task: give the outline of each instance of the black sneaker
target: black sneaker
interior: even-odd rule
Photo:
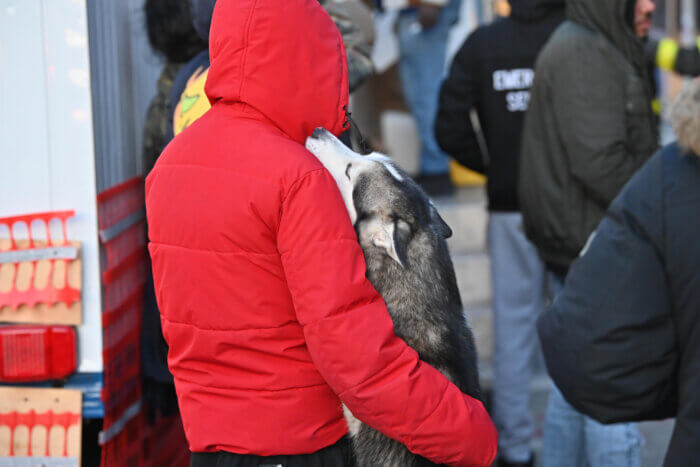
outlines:
[[[413,179],[417,182],[429,197],[441,197],[450,196],[454,193],[455,188],[447,172],[442,174],[419,174]]]
[[[531,454],[529,460],[525,462],[515,462],[509,461],[505,459],[499,459],[496,464],[497,467],[534,467],[534,454]]]

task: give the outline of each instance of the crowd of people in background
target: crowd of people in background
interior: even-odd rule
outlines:
[[[458,17],[462,0],[386,0],[378,2],[320,0],[342,36],[347,62],[347,91],[351,93],[373,76],[371,8],[399,10],[396,29],[400,52],[399,73],[405,101],[416,122],[421,145],[419,171],[414,178],[430,196],[443,197],[455,191],[449,176],[449,158],[487,177],[489,218],[488,231],[494,318],[494,380],[489,409],[499,434],[497,465],[523,467],[536,465],[532,444],[535,424],[529,405],[534,361],[542,349],[553,384],[546,411],[540,464],[545,467],[640,467],[642,443],[636,421],[678,417],[664,465],[689,466],[700,453],[700,241],[700,47],[680,47],[672,38],[648,38],[654,0],[510,0],[510,14],[473,30],[446,69],[447,36]],[[149,41],[165,62],[147,118],[144,141],[144,167],[150,171],[165,146],[211,108],[210,90],[205,87],[212,65],[208,43],[216,0],[145,0]],[[143,343],[144,394],[152,408],[166,413],[176,409],[153,283],[147,288]],[[668,114],[678,141],[660,149],[656,67],[681,74],[688,81]]]
[[[435,130],[438,142],[448,154],[469,169],[488,175],[487,187],[489,212],[488,241],[491,264],[492,303],[494,336],[492,414],[499,432],[500,465],[531,465],[534,457],[531,447],[535,424],[530,408],[530,389],[533,378],[534,362],[540,352],[534,323],[546,304],[546,277],[545,268],[534,247],[523,232],[517,183],[522,125],[530,97],[536,57],[553,32],[565,18],[564,0],[520,0],[512,2],[510,16],[479,28],[470,34],[454,58],[450,71],[442,86]],[[484,140],[479,139],[479,130]]]

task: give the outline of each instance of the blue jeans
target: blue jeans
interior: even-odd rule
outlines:
[[[402,12],[398,20],[398,37],[401,56],[399,70],[405,100],[415,119],[421,143],[420,162],[420,173],[433,175],[448,173],[449,157],[439,148],[434,135],[434,123],[437,113],[439,93],[444,73],[446,49],[448,34],[452,26],[458,19],[461,0],[451,0],[440,12],[439,20],[433,27],[426,29],[421,28],[415,11]]]
[[[536,356],[540,353],[536,330],[536,321],[545,306],[546,286],[546,270],[534,246],[527,239],[522,229],[522,214],[515,212],[490,212],[488,235],[489,252],[491,257],[491,279],[493,294],[494,342],[494,355],[493,359],[494,379],[492,400],[493,418],[499,433],[498,445],[501,458],[514,462],[527,462],[532,452],[531,443],[535,427],[534,418],[530,409],[530,390]]]
[[[543,467],[640,467],[641,437],[636,425],[632,423],[623,423],[604,425],[580,413],[569,404],[557,388],[553,387],[549,397],[545,418],[542,463]],[[553,298],[563,290],[563,280],[558,276],[549,272],[549,285]]]

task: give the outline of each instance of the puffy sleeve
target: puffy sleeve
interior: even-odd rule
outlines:
[[[325,380],[357,418],[388,436],[403,443],[413,452],[439,463],[463,466],[489,466],[496,454],[496,431],[481,402],[463,394],[437,370],[420,360],[416,352],[395,335],[392,322],[382,299],[366,278],[364,258],[336,184],[324,168],[309,173],[295,182],[283,202],[278,237],[278,246],[299,322],[303,325],[307,345],[315,365]]]
[[[677,369],[678,354],[671,312],[672,306],[663,259],[663,195],[661,158],[656,156],[635,176],[615,200],[583,254],[573,265],[567,277],[565,287],[550,309],[539,317],[538,328],[549,373],[567,400],[580,411],[604,423],[671,417],[675,414],[677,389],[674,375]]]

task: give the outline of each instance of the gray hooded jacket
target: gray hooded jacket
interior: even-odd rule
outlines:
[[[635,35],[625,16],[628,0],[567,0],[567,19],[554,33],[538,58],[529,109],[525,119],[521,149],[521,163],[519,177],[519,195],[526,233],[550,268],[565,271],[584,245],[588,236],[597,226],[609,204],[632,175],[656,151],[658,135],[650,103],[652,98],[648,83],[642,43]]]

